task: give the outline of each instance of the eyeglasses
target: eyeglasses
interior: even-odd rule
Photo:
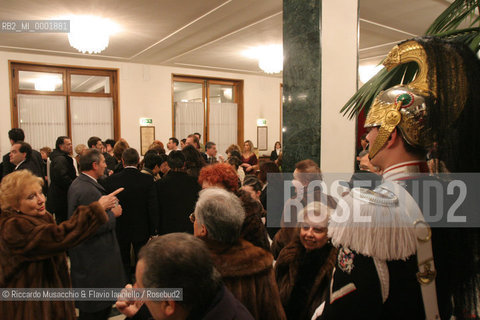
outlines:
[[[300,226],[304,231],[308,231],[308,230],[312,229],[314,233],[318,234],[323,233],[327,233],[328,231],[328,229],[327,228],[317,227],[312,226],[307,223],[301,223]]]
[[[189,216],[190,221],[193,223],[195,223],[196,219],[194,212],[193,214],[192,212]]]

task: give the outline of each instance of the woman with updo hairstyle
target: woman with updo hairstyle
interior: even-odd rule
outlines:
[[[275,265],[275,275],[284,309],[288,319],[295,319],[302,320],[311,319],[316,309],[325,301],[336,260],[337,250],[332,245],[327,237],[329,216],[333,213],[333,209],[322,203],[317,201],[309,203],[301,212],[299,216],[303,217],[295,230],[294,236],[290,243],[281,250]]]
[[[88,206],[80,206],[74,213],[71,218],[57,225],[52,215],[45,210],[45,197],[42,192],[43,180],[27,170],[18,170],[4,177],[0,185],[0,288],[71,288],[71,280],[69,275],[65,250],[75,246],[95,233],[98,228],[109,219],[105,211],[115,206],[116,198],[114,194],[101,197],[98,202],[94,202]],[[38,300],[6,301],[0,299],[0,314],[3,319],[76,320],[73,301]]]
[[[249,193],[253,199],[260,201],[260,197],[263,186],[262,184],[257,177],[258,176],[252,175],[247,175],[244,180],[241,189]]]
[[[261,219],[265,214],[263,207],[259,201],[252,199],[249,193],[243,190],[239,189],[239,180],[235,169],[230,165],[226,163],[217,163],[205,167],[200,171],[199,182],[203,189],[214,187],[221,188],[236,194],[240,199],[245,210],[246,216],[242,228],[241,237],[255,245],[264,249],[270,252],[270,245],[266,229]]]

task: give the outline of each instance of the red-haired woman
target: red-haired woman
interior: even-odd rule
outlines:
[[[266,229],[260,218],[265,214],[263,208],[260,202],[253,199],[252,198],[249,193],[239,189],[239,180],[235,169],[230,165],[226,163],[218,163],[204,167],[200,172],[199,181],[202,188],[217,187],[222,188],[235,194],[240,198],[246,213],[245,221],[242,227],[241,237],[255,245],[263,248],[268,251],[270,251],[270,246]]]

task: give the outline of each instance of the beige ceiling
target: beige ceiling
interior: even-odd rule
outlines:
[[[255,61],[243,56],[242,51],[253,46],[269,44],[282,44],[282,0],[87,0],[76,1],[68,0],[0,0],[0,20],[40,20],[75,14],[93,14],[112,19],[121,27],[121,31],[111,37],[109,47],[100,54],[88,56],[97,59],[104,59],[146,64],[154,64],[260,74],[262,73]],[[448,0],[360,0],[360,41],[359,45],[360,63],[380,60],[396,42],[424,33],[433,20],[450,4]],[[0,33],[0,50],[16,51],[67,56],[85,56],[69,46],[66,34],[42,33],[29,34],[24,33]]]

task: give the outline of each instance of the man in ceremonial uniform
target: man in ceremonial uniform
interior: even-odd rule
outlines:
[[[441,180],[424,174],[428,170],[425,160],[427,150],[435,140],[444,147],[443,156],[450,172],[479,172],[480,168],[478,152],[462,153],[479,147],[478,133],[473,133],[473,124],[478,121],[479,93],[479,63],[472,51],[459,44],[433,38],[416,38],[397,45],[389,54],[384,62],[388,70],[405,63],[416,62],[419,68],[414,81],[406,85],[398,85],[381,92],[374,101],[364,124],[370,130],[367,137],[371,162],[383,171],[383,184],[373,190],[354,188],[340,202],[329,224],[329,236],[339,252],[328,299],[316,312],[322,319],[436,319],[465,318],[477,314],[478,276],[478,230],[465,228],[435,228],[427,218],[434,212],[444,217],[454,199],[443,191],[433,199],[422,187],[426,181],[442,184]],[[443,202],[443,211],[432,205],[438,198]]]

